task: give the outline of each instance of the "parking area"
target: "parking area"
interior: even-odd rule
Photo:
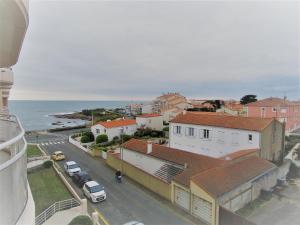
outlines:
[[[122,183],[117,183],[115,179],[115,171],[110,168],[106,165],[104,160],[98,158],[94,158],[71,144],[65,143],[63,144],[48,145],[40,146],[51,155],[55,151],[63,151],[66,156],[66,160],[71,160],[75,161],[80,165],[81,169],[88,172],[93,179],[105,187],[107,198],[105,201],[98,203],[93,203],[89,202],[88,206],[90,210],[98,209],[104,216],[111,225],[120,225],[133,220],[142,222],[146,225],[151,225],[164,224],[168,225],[201,224],[199,221],[183,211],[177,208],[169,202],[163,199],[157,195],[145,189],[141,186],[130,180],[124,177]],[[75,185],[69,177],[66,177],[73,186],[79,195],[83,197],[82,190]],[[64,160],[57,163],[63,168]]]

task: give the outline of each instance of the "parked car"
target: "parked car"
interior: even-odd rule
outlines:
[[[72,177],[75,174],[81,172],[81,169],[77,163],[73,161],[68,161],[64,164],[64,168],[67,174]]]
[[[84,184],[83,189],[84,195],[93,202],[95,203],[97,202],[104,201],[106,198],[106,194],[103,186],[98,183],[95,181],[89,181]]]
[[[128,222],[122,225],[145,225],[143,223],[136,221],[131,221],[129,222]]]
[[[65,158],[65,156],[62,151],[55,151],[51,156],[52,159],[56,161],[64,160]]]
[[[80,187],[82,187],[86,182],[91,181],[92,181],[91,177],[89,175],[86,171],[82,171],[76,174],[74,174],[74,176],[72,178],[73,182]]]

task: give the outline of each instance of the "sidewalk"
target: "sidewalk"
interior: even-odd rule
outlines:
[[[42,224],[45,225],[68,225],[71,221],[71,220],[77,216],[82,215],[89,215],[86,213],[82,213],[82,207],[80,206],[78,207],[72,208],[68,210],[61,211],[56,213],[44,223]]]

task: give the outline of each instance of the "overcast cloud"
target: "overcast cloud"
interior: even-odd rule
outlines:
[[[247,93],[257,94],[261,97],[276,96],[282,97],[285,93],[291,99],[300,99],[300,5],[299,1],[289,2],[252,2],[220,2],[148,2],[52,1],[36,1],[30,0],[30,25],[25,38],[18,64],[14,67],[15,75],[15,85],[12,90],[11,99],[67,99],[98,100],[125,99],[132,100],[149,99],[164,92],[177,91],[188,97],[195,98],[217,97],[226,98],[238,98]]]

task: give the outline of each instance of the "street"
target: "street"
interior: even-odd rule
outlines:
[[[107,194],[107,200],[103,202],[94,204],[88,201],[88,207],[91,209],[96,208],[101,212],[111,225],[120,225],[133,220],[142,222],[146,225],[170,224],[174,225],[185,224],[200,224],[200,222],[188,214],[184,212],[165,200],[134,182],[128,178],[124,177],[122,184],[116,183],[114,175],[115,171],[106,165],[104,160],[98,158],[94,158],[76,147],[68,143],[66,137],[62,135],[59,140],[57,136],[53,139],[51,138],[46,142],[39,143],[43,150],[50,154],[58,150],[63,151],[66,156],[67,160],[75,160],[81,167],[81,169],[87,171],[91,176],[95,180],[104,186]],[[80,196],[83,197],[82,191],[74,185],[70,178],[68,179]],[[58,163],[62,168],[65,160]]]

